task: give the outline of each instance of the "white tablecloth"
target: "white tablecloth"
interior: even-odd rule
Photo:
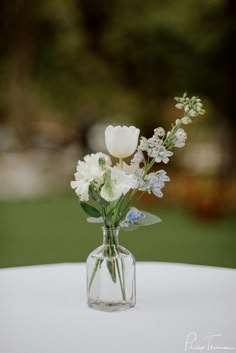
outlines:
[[[210,267],[149,262],[151,263],[137,263],[137,304],[135,308],[126,311],[109,313],[87,308],[86,299],[85,280],[86,272],[84,264],[62,264],[3,269],[0,269],[0,353],[107,353],[146,353],[219,352],[236,352],[236,270]]]

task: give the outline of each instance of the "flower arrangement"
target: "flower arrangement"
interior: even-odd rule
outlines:
[[[87,221],[93,223],[103,223],[105,228],[110,228],[114,229],[120,227],[126,230],[131,230],[140,226],[144,226],[160,222],[160,218],[145,211],[139,210],[133,206],[136,199],[140,199],[144,193],[151,193],[160,198],[163,196],[162,190],[166,182],[170,180],[165,170],[152,171],[153,166],[162,162],[166,165],[173,155],[172,149],[177,148],[181,148],[185,146],[187,135],[182,126],[191,123],[193,118],[204,114],[203,105],[200,98],[196,97],[188,98],[186,92],[181,98],[176,97],[176,108],[183,111],[183,117],[176,120],[170,131],[166,131],[161,127],[155,128],[153,136],[149,138],[143,137],[139,138],[140,130],[133,126],[129,127],[125,126],[108,126],[105,131],[105,141],[108,152],[119,161],[113,166],[110,157],[106,154],[100,152],[85,156],[83,161],[78,160],[77,170],[75,174],[75,181],[71,181],[71,186],[75,191],[79,198],[81,207],[88,215]],[[129,165],[123,160],[131,156],[134,155]]]
[[[108,126],[105,131],[105,141],[108,152],[114,157],[118,159],[114,166],[109,155],[100,152],[85,156],[83,160],[78,162],[75,180],[71,182],[71,186],[79,197],[81,207],[88,214],[87,222],[104,224],[103,231],[104,238],[103,245],[93,251],[87,258],[87,283],[88,305],[95,309],[108,311],[121,310],[135,306],[135,259],[129,251],[119,245],[118,238],[119,229],[132,230],[138,227],[158,223],[162,219],[150,213],[136,208],[133,204],[146,193],[152,193],[159,198],[163,197],[162,189],[169,180],[166,171],[162,169],[154,171],[153,166],[160,163],[168,163],[173,154],[172,149],[184,147],[187,137],[182,125],[191,123],[193,118],[204,114],[203,105],[198,97],[188,98],[185,93],[182,98],[175,98],[177,109],[183,110],[183,117],[176,120],[170,131],[166,131],[161,127],[155,128],[153,135],[149,138],[143,137],[139,138],[140,130],[133,126]],[[132,156],[130,163],[126,163],[123,159]]]

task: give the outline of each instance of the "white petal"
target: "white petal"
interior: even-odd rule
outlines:
[[[110,154],[118,158],[125,158],[133,154],[135,151],[137,147],[140,130],[136,128],[133,126],[128,127],[126,126],[120,127],[122,126],[116,126],[114,127],[110,125],[106,128],[105,133],[105,140],[107,148]]]

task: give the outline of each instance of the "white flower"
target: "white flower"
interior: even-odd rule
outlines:
[[[182,121],[181,119],[176,119],[175,123],[177,124],[175,125],[181,125]]]
[[[76,194],[78,195],[81,201],[89,201],[89,188],[90,182],[82,180],[79,180],[75,181],[71,181],[71,186],[74,190],[75,189]]]
[[[146,151],[148,150],[148,146],[149,146],[148,140],[147,138],[142,136],[140,140],[140,145],[139,143],[138,149],[140,149],[142,151]]]
[[[154,134],[151,138],[148,139],[148,151],[153,148],[157,148],[161,146],[163,143],[162,139],[161,139]]]
[[[176,108],[182,110],[184,108],[184,104],[182,103],[177,103],[175,106]]]
[[[131,162],[136,163],[140,162],[143,160],[143,156],[142,151],[146,151],[149,157],[154,158],[156,163],[164,162],[165,164],[169,162],[169,159],[173,154],[174,153],[166,149],[163,145],[163,140],[158,137],[166,133],[165,132],[163,128],[158,128],[154,130],[154,135],[150,138],[148,139],[144,137],[141,137],[140,143],[138,147],[138,151]]]
[[[159,128],[155,128],[154,131],[154,136],[159,137],[163,137],[165,134],[165,130],[161,127],[157,127]]]
[[[163,193],[161,191],[165,184],[165,182],[170,180],[165,171],[163,170],[161,170],[157,172],[149,173],[145,178],[145,182],[141,190],[146,191],[153,192],[154,195],[158,197],[162,197],[163,195]]]
[[[193,96],[191,99],[187,97],[187,96],[186,92],[183,96],[184,97],[175,97],[175,99],[177,102],[178,103],[174,106],[178,109],[184,110],[185,114],[185,115],[181,120],[182,123],[184,124],[188,124],[192,122],[191,117],[196,117],[199,115],[203,115],[205,112],[206,111],[202,109],[203,105],[198,97]]]
[[[128,174],[130,174],[135,173],[138,168],[139,170],[139,166],[135,164],[131,163],[130,165],[123,161],[122,165],[122,169],[121,167],[118,163],[117,166],[117,167],[122,170]]]
[[[111,160],[110,157],[103,153],[100,152],[95,154],[87,155],[84,157],[84,161],[78,161],[77,167],[77,171],[75,174],[75,181],[71,181],[71,186],[79,197],[81,201],[89,201],[89,185],[93,182],[98,188],[103,182],[103,176],[106,171],[111,164]]]
[[[185,131],[181,128],[179,128],[175,133],[171,139],[171,142],[174,148],[175,147],[180,148],[185,146],[186,138],[187,140],[187,135]]]
[[[125,158],[133,154],[135,151],[137,147],[140,130],[137,128],[133,126],[128,127],[126,126],[117,126],[113,127],[111,125],[106,128],[105,133],[105,140],[107,149],[112,156],[119,158]]]
[[[142,150],[138,149],[138,150],[135,154],[132,160],[131,159],[131,164],[137,166],[145,160],[144,154],[143,154]]]
[[[148,155],[153,158],[154,158],[156,163],[158,163],[162,162],[166,164],[169,162],[169,156],[170,158],[173,154],[173,152],[169,151],[163,146],[159,145],[159,146],[157,145],[148,152]]]
[[[192,121],[190,117],[186,116],[184,116],[181,120],[182,123],[184,124],[188,124],[192,123]]]
[[[134,173],[135,178],[136,182],[136,184],[135,188],[140,190],[144,190],[143,188],[145,184],[145,182],[143,178],[143,169],[136,169],[136,171]]]
[[[120,196],[124,195],[131,189],[135,188],[137,184],[137,181],[134,174],[129,174],[119,168],[115,166],[115,167],[109,169],[108,171],[105,175],[105,182],[101,189],[101,195],[106,201],[111,202],[109,201],[114,201],[120,198]]]

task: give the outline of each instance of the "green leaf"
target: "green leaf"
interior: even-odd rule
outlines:
[[[104,221],[102,217],[94,218],[96,217],[88,217],[87,220],[88,223],[96,223],[96,224],[100,223],[104,223]]]
[[[112,225],[112,221],[113,211],[111,211],[106,215],[105,220],[106,225],[111,226]]]
[[[152,225],[158,223],[162,221],[159,217],[155,215],[145,211],[143,211],[145,215],[145,217],[140,220],[137,224],[138,225],[145,226]]]
[[[89,186],[89,195],[94,201],[98,201],[99,199],[98,194],[97,192],[91,184]]]
[[[80,204],[82,208],[89,216],[97,218],[101,217],[101,214],[99,210],[98,210],[94,207],[85,202],[81,201],[80,200]]]
[[[132,225],[129,225],[129,227],[124,227],[121,229],[128,232],[133,231],[139,228],[140,228],[141,225],[134,224],[130,224]]]
[[[137,229],[141,226],[145,226],[152,225],[158,223],[162,221],[159,217],[155,215],[145,211],[141,211],[145,213],[145,217],[138,222],[134,224],[130,224],[129,227],[125,227],[121,229],[123,230],[126,231],[133,231]]]
[[[104,199],[102,197],[100,201],[102,207],[106,207],[105,208],[109,206],[110,203]]]

